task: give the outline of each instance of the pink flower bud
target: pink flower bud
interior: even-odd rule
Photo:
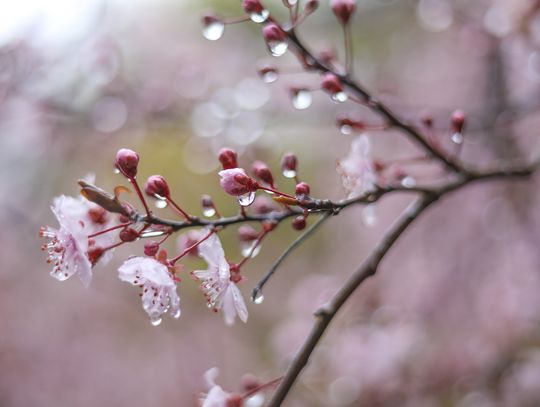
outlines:
[[[274,183],[273,175],[272,174],[270,170],[266,164],[260,161],[255,161],[253,164],[252,169],[255,176],[265,183],[273,187]]]
[[[139,155],[135,152],[129,149],[121,149],[116,153],[115,165],[118,170],[127,178],[135,178],[137,174],[137,168],[139,160]]]
[[[230,169],[223,170],[218,173],[221,178],[220,183],[225,192],[231,195],[236,196],[244,195],[244,194],[258,190],[258,185],[256,181],[250,177],[245,173],[244,169],[240,168],[232,168]]]
[[[322,89],[329,93],[331,95],[335,95],[335,94],[343,92],[343,87],[341,83],[341,82],[337,76],[331,73],[326,73],[323,77],[323,79],[321,85]]]
[[[464,112],[460,110],[457,110],[452,113],[451,120],[452,131],[454,132],[461,133],[463,129],[465,123],[466,117]]]
[[[310,14],[314,12],[319,6],[319,1],[317,0],[310,0],[306,3],[305,10],[306,14]]]
[[[167,183],[163,177],[159,175],[151,175],[147,180],[145,186],[145,193],[150,196],[155,197],[156,195],[163,198],[166,198],[170,196],[170,191]]]
[[[259,14],[263,12],[264,11],[264,7],[262,5],[259,0],[243,0],[242,2],[242,6],[246,14]]]
[[[218,154],[218,158],[223,167],[224,170],[230,169],[239,167],[238,166],[237,159],[237,153],[233,150],[229,148],[222,148],[219,152]]]
[[[298,230],[303,230],[306,226],[306,220],[304,216],[299,216],[295,217],[292,223],[292,225],[293,229]]]
[[[282,171],[285,172],[287,171],[296,173],[297,169],[297,156],[292,153],[286,153],[282,158],[281,165]]]
[[[297,196],[304,196],[309,195],[310,191],[310,187],[307,183],[303,182],[301,182],[296,185],[295,192]]]
[[[139,232],[131,227],[128,227],[120,231],[119,236],[120,240],[124,242],[131,242],[136,240],[139,236]]]
[[[352,16],[356,8],[356,0],[330,0],[330,5],[334,13],[339,21],[343,24],[347,24]]]
[[[144,244],[144,253],[146,256],[150,256],[152,257],[156,255],[159,250],[160,247],[158,242],[154,241],[149,241]]]
[[[286,35],[282,29],[278,25],[274,23],[269,23],[264,26],[262,31],[263,37],[267,44],[277,43],[281,43],[286,41]]]
[[[255,240],[259,237],[259,233],[251,226],[247,225],[243,225],[239,227],[238,232],[238,237],[240,241],[245,242],[251,242]]]

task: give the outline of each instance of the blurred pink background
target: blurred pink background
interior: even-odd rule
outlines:
[[[0,195],[0,259],[0,406],[192,406],[204,388],[203,373],[216,365],[220,370],[218,381],[227,390],[238,389],[242,374],[250,372],[267,381],[280,375],[310,329],[313,311],[326,301],[369,252],[412,196],[387,197],[375,206],[376,224],[367,226],[364,208],[351,208],[332,219],[287,261],[266,288],[262,305],[248,304],[250,321],[226,328],[220,315],[209,312],[195,282],[187,276],[179,286],[183,317],[152,327],[142,309],[136,289],[118,280],[116,269],[128,255],[142,253],[142,243],[117,249],[113,263],[95,270],[92,286],[87,290],[75,279],[60,283],[50,277],[38,234],[39,226],[56,223],[48,205],[58,194],[77,195],[76,180],[95,172],[98,185],[109,190],[124,181],[112,171],[116,149],[130,147],[141,154],[140,178],[159,172],[169,180],[175,199],[191,212],[198,214],[200,194],[211,193],[223,214],[235,214],[235,201],[219,190],[216,153],[223,145],[236,148],[246,166],[256,159],[264,160],[278,173],[281,153],[292,149],[299,157],[301,178],[310,183],[313,196],[339,199],[346,196],[334,167],[347,154],[353,137],[340,134],[334,123],[339,112],[374,121],[376,117],[358,105],[333,103],[323,92],[315,92],[312,107],[299,111],[291,108],[288,86],[318,86],[318,76],[302,74],[291,54],[274,60],[267,52],[257,24],[227,25],[223,39],[213,43],[202,38],[198,17],[212,7],[225,16],[240,15],[239,1],[64,1],[0,1],[0,181],[4,193]],[[285,406],[442,406],[471,407],[540,405],[540,228],[538,176],[527,182],[496,182],[468,187],[432,207],[402,238],[383,263],[379,274],[361,287],[337,317]],[[539,154],[540,15],[531,1],[361,0],[354,22],[355,72],[359,80],[407,119],[418,122],[423,111],[433,114],[440,139],[446,141],[450,113],[458,107],[469,114],[463,158],[480,166]],[[299,32],[314,50],[332,45],[342,57],[341,32],[325,0]],[[241,288],[245,296],[297,233],[285,222],[264,243],[262,253],[246,265],[247,282]],[[387,160],[414,155],[416,149],[395,131],[370,134],[373,156]],[[267,61],[291,72],[269,86],[257,77],[257,67]],[[230,260],[241,259],[233,227],[221,234]],[[432,168],[416,166],[410,172],[420,183],[437,175]],[[264,2],[279,15],[285,15],[278,0]],[[186,269],[204,268],[204,263],[190,259]],[[294,187],[280,176],[277,183],[287,191]]]

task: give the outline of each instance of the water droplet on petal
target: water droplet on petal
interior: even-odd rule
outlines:
[[[237,198],[238,202],[241,206],[248,206],[252,204],[255,198],[255,192],[248,192],[248,193],[241,195],[240,194]]]
[[[216,210],[212,207],[205,207],[207,208],[203,208],[203,212],[202,210],[203,216],[207,217],[211,217],[215,215],[216,214]]]
[[[276,57],[282,56],[287,51],[288,47],[288,43],[285,41],[269,41],[268,43],[268,47],[271,54]]]
[[[149,231],[145,231],[140,234],[140,237],[144,238],[155,237],[161,236],[165,234],[165,232],[161,230],[147,230]]]
[[[367,226],[373,226],[375,225],[377,221],[376,206],[373,204],[365,206],[365,207],[362,212],[362,222]]]
[[[181,315],[181,311],[179,308],[177,309],[172,313],[172,317],[176,319],[178,319]]]
[[[458,132],[456,132],[452,134],[451,139],[453,143],[458,144],[458,145],[463,143],[464,139],[462,134]]]
[[[344,102],[348,99],[348,95],[344,92],[336,92],[338,93],[334,93],[331,97],[333,101],[340,102]]]
[[[150,318],[150,322],[153,326],[157,326],[161,324],[162,320],[163,319],[159,316],[153,316],[151,317]]]
[[[307,109],[312,103],[312,95],[310,91],[305,89],[301,89],[294,92],[292,100],[293,107],[299,110]]]
[[[159,199],[155,201],[155,204],[156,208],[161,209],[166,208],[167,206],[167,202],[168,201]]]
[[[221,21],[216,20],[203,27],[202,33],[205,38],[212,41],[215,41],[221,38],[224,32],[225,24]]]
[[[264,9],[261,10],[261,11],[257,13],[253,13],[249,14],[250,19],[254,22],[257,23],[261,23],[265,21],[266,21],[270,14],[268,10]]]
[[[406,188],[411,188],[415,186],[416,184],[416,180],[411,176],[405,176],[401,181],[401,185]]]
[[[264,296],[261,290],[257,289],[256,290],[252,298],[253,303],[260,305],[264,300]]]

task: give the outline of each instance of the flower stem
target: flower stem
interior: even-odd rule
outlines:
[[[93,238],[98,236],[109,232],[118,229],[123,228],[132,224],[132,222],[125,222],[127,223],[122,223],[118,225],[105,229],[95,233],[88,236],[88,238]]]
[[[213,228],[207,235],[195,243],[191,246],[187,248],[181,253],[177,256],[170,260],[169,261],[171,265],[173,265],[180,259],[186,255],[200,244],[209,238],[215,231]]]

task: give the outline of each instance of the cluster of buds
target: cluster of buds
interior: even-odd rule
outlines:
[[[146,241],[140,256],[132,256],[119,267],[118,274],[120,279],[140,288],[142,304],[153,325],[158,325],[167,311],[177,319],[180,315],[180,298],[177,293],[177,286],[184,267],[177,262],[185,256],[191,255],[201,257],[208,265],[207,270],[195,270],[190,273],[198,282],[210,308],[217,312],[221,310],[227,325],[233,324],[236,318],[247,322],[248,311],[237,284],[245,281],[242,271],[243,265],[260,251],[262,241],[277,225],[277,220],[295,216],[298,212],[303,213],[292,221],[292,227],[297,230],[304,229],[308,211],[291,207],[301,208],[302,204],[309,201],[309,186],[303,182],[296,182],[295,196],[276,190],[275,179],[269,167],[261,161],[255,161],[252,166],[253,177],[238,165],[238,154],[233,149],[223,148],[217,156],[223,168],[219,173],[221,186],[225,192],[236,197],[241,208],[242,217],[236,223],[251,221],[244,207],[251,206],[250,211],[261,224],[260,232],[247,223],[240,226],[238,233],[242,257],[241,262],[233,263],[226,259],[218,234],[229,223],[221,217],[210,195],[201,198],[202,213],[208,220],[203,221],[197,216],[189,214],[173,199],[170,186],[162,175],[152,175],[147,178],[143,188],[138,183],[140,157],[134,150],[121,149],[117,152],[114,164],[117,172],[125,177],[136,193],[145,213],[139,215],[134,205],[121,199],[121,193],[129,189],[123,186],[116,187],[113,195],[92,184],[92,180],[80,181],[82,197],[78,198],[61,196],[55,199],[52,209],[60,224],[60,229],[42,228],[39,234],[50,242],[42,247],[48,252],[48,262],[54,266],[50,274],[61,282],[76,274],[87,287],[91,283],[94,265],[106,263],[116,247],[143,239],[161,239]],[[155,199],[157,208],[163,208],[163,202],[181,217],[182,221],[170,221],[157,217],[150,209],[147,198]],[[170,257],[162,246],[173,233],[183,228],[192,228],[187,232],[178,237],[178,254]],[[282,161],[283,175],[297,179],[297,158],[291,153],[286,153]],[[259,190],[267,191],[273,199],[264,194],[255,199],[255,193]]]

